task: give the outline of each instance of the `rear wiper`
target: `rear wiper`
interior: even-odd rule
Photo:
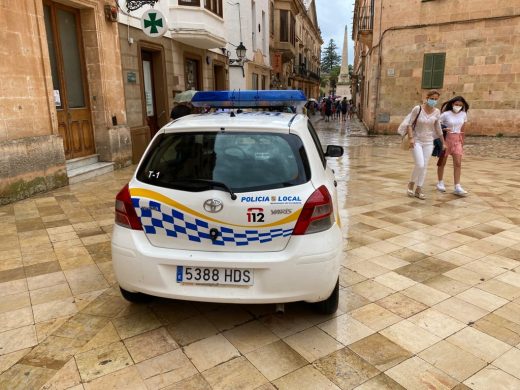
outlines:
[[[218,181],[203,179],[184,179],[180,180],[177,180],[173,183],[171,184],[187,182],[188,183],[197,183],[206,184],[210,186],[215,186],[224,188],[230,195],[232,200],[236,200],[237,196],[232,190],[229,186],[222,182]]]

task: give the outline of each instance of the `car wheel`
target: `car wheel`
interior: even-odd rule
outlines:
[[[328,298],[322,301],[316,302],[313,305],[317,311],[323,314],[332,314],[336,312],[338,308],[339,298],[339,278],[332,292]]]
[[[151,297],[148,295],[141,293],[130,292],[120,287],[121,295],[122,293],[123,298],[130,302],[135,303],[145,303],[150,301]]]

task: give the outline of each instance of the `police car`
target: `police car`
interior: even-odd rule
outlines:
[[[326,161],[326,157],[339,157],[344,153],[342,147],[329,145],[324,152],[310,120],[301,114],[272,111],[273,106],[288,109],[306,101],[305,95],[299,91],[214,91],[197,93],[191,102],[196,106],[219,108],[217,112],[187,116],[171,122],[158,132],[146,150],[131,180],[117,195],[112,243],[113,268],[123,296],[130,301],[140,301],[148,295],[185,300],[236,303],[283,303],[303,300],[312,303],[324,314],[337,311],[339,290],[338,277],[343,246],[334,176]]]

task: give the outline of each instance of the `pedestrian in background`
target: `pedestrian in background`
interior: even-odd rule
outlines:
[[[460,183],[464,138],[464,128],[467,121],[467,113],[469,109],[469,105],[462,96],[457,96],[442,104],[441,109],[440,121],[445,137],[446,148],[440,156],[437,165],[438,182],[436,187],[441,193],[446,191],[445,185],[443,180],[444,170],[449,155],[453,157],[454,175],[454,194],[460,196],[466,196],[468,193],[462,187]]]
[[[434,138],[440,137],[442,144],[442,150],[446,148],[442,134],[440,123],[440,110],[435,107],[441,94],[435,90],[431,90],[426,95],[426,102],[419,106],[413,107],[407,128],[409,140],[409,148],[411,149],[414,162],[414,166],[408,186],[407,191],[408,196],[424,200],[425,196],[422,189],[425,180],[428,162],[432,154]]]
[[[346,121],[347,112],[348,108],[348,105],[346,97],[345,96],[341,102],[341,107],[342,121]]]
[[[329,122],[332,114],[332,102],[330,98],[330,97],[326,99],[325,104],[325,108],[326,122]]]
[[[170,118],[173,120],[177,119],[183,116],[190,115],[192,112],[191,104],[182,102],[180,103],[175,104],[171,111]]]
[[[351,120],[353,116],[356,111],[356,108],[352,101],[351,101],[349,105],[348,115],[349,119],[350,120]]]

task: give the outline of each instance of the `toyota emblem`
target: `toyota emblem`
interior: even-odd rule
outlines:
[[[221,200],[217,199],[209,199],[204,202],[203,206],[206,211],[211,213],[215,213],[219,212],[224,208],[223,203]]]

